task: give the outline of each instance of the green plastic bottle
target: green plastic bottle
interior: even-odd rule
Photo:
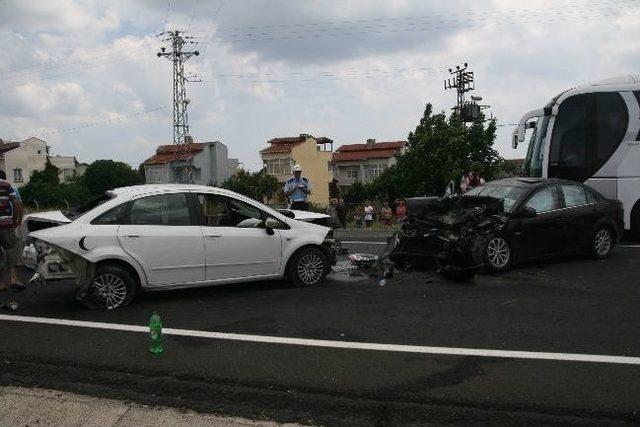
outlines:
[[[162,341],[162,322],[160,317],[157,312],[153,312],[149,321],[150,339],[149,351],[154,354],[160,354],[164,351],[164,347]]]

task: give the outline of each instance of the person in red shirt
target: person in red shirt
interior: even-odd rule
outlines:
[[[6,291],[7,287],[5,283],[4,276],[5,269],[9,270],[10,282],[12,287],[22,289],[24,286],[19,279],[16,265],[20,249],[20,241],[16,233],[16,228],[20,226],[22,220],[23,210],[23,206],[18,191],[12,187],[10,183],[6,180],[6,175],[4,171],[0,170],[0,276],[0,291]]]

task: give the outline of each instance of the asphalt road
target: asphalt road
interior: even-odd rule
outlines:
[[[182,336],[165,336],[166,353],[161,356],[149,355],[145,333],[0,320],[0,383],[44,387],[246,417],[336,425],[392,425],[485,422],[497,423],[598,424],[640,422],[640,365],[533,359],[353,349]],[[470,283],[450,282],[430,272],[400,272],[382,288],[378,278],[337,276],[317,288],[292,288],[280,281],[143,294],[129,307],[108,312],[86,310],[75,301],[73,284],[46,285],[26,292],[0,294],[0,301],[14,299],[22,303],[15,315],[145,326],[153,310],[161,314],[166,328],[377,344],[395,344],[456,348],[640,357],[640,272],[640,247],[619,247],[611,258],[600,262],[573,257],[554,262],[522,266],[506,274],[480,276]],[[352,251],[379,252],[383,245],[360,243],[348,245]]]

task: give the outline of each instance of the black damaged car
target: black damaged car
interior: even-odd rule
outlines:
[[[415,198],[407,200],[408,217],[400,233],[388,248],[389,259],[397,263],[408,263],[416,266],[434,259],[440,272],[450,276],[463,277],[472,276],[483,267],[493,271],[504,271],[515,263],[556,255],[583,252],[598,258],[606,258],[622,236],[624,228],[622,205],[620,201],[606,199],[595,190],[581,183],[555,179],[533,178],[510,178],[490,182],[471,190],[462,196]]]

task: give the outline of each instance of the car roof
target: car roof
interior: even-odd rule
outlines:
[[[116,188],[108,191],[116,196],[127,195],[132,196],[165,191],[195,191],[212,192],[218,194],[226,194],[230,195],[235,193],[229,190],[217,187],[191,184],[146,184],[123,187]]]

